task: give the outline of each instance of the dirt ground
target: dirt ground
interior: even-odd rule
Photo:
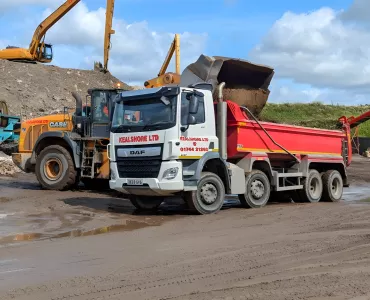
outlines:
[[[15,177],[2,177],[0,181],[0,299],[79,299],[228,299],[309,299],[313,300],[370,299],[370,201],[370,159],[356,157],[349,171],[352,186],[345,191],[344,200],[338,203],[297,204],[293,203],[271,204],[259,210],[242,209],[233,197],[228,198],[222,211],[217,214],[206,216],[193,216],[188,214],[176,199],[170,204],[166,204],[154,215],[138,214],[127,200],[121,199],[110,193],[95,193],[83,190],[63,192],[42,191],[32,175],[19,175]]]
[[[42,115],[46,115],[55,112],[63,112],[64,107],[75,108],[75,101],[70,93],[74,91],[79,93],[83,99],[87,93],[88,88],[111,88],[120,81],[109,73],[105,73],[92,70],[66,69],[51,65],[20,63],[0,60],[0,99],[7,102],[11,114],[19,116],[23,119],[27,119]],[[130,87],[122,83],[122,87],[126,89],[131,89]]]

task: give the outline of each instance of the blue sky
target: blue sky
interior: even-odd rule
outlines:
[[[258,1],[246,0],[116,0],[114,26],[117,32],[112,41],[113,46],[110,64],[111,72],[125,82],[140,85],[147,79],[155,77],[167,51],[174,33],[181,33],[181,48],[182,68],[193,61],[201,54],[227,56],[246,59],[274,67],[276,74],[270,87],[271,91],[270,102],[301,102],[320,101],[328,103],[357,104],[369,103],[367,97],[369,80],[367,74],[370,69],[370,59],[369,42],[359,42],[368,36],[365,24],[368,20],[356,19],[366,8],[370,8],[369,1],[363,0],[313,0],[309,1],[273,0]],[[91,68],[94,60],[102,58],[102,36],[103,32],[105,0],[84,0],[47,34],[47,40],[54,44],[55,59],[53,63],[63,67]],[[18,45],[27,45],[37,24],[63,0],[12,0],[12,4],[0,4],[0,25],[3,29],[0,38],[0,48],[9,44]],[[22,19],[22,23],[18,23],[17,19]],[[360,49],[360,54],[355,54]]]

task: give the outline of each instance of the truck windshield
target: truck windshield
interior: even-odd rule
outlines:
[[[129,100],[116,103],[112,123],[112,132],[131,132],[148,131],[168,129],[176,125],[176,97],[167,98],[168,101],[162,101],[161,98],[156,97],[156,98]]]

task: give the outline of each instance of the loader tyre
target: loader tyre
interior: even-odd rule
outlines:
[[[74,165],[73,160],[68,150],[61,146],[57,145],[53,145],[45,148],[41,151],[37,158],[35,171],[37,179],[43,188],[50,190],[67,190],[71,188],[75,185],[77,177],[77,171]]]
[[[184,193],[184,199],[187,205],[191,212],[201,215],[210,214],[218,212],[222,207],[224,202],[225,194],[225,188],[224,184],[218,175],[211,172],[202,172],[200,180],[198,182],[197,191],[191,191]]]
[[[254,170],[250,172],[246,178],[246,193],[238,195],[242,207],[247,208],[261,208],[265,206],[268,202],[270,197],[271,190],[270,181],[266,174],[259,170]]]
[[[315,203],[320,201],[322,197],[323,193],[323,182],[321,176],[321,175],[318,171],[314,169],[310,169],[308,175],[304,180],[303,185],[303,189],[297,191],[298,197],[297,196],[297,201],[302,203],[306,202]]]
[[[336,170],[329,170],[322,174],[323,188],[323,190],[322,201],[329,202],[337,202],[341,200],[343,193],[343,180],[341,174]]]
[[[165,198],[161,197],[149,196],[145,196],[131,195],[129,198],[131,203],[135,206],[135,208],[141,211],[154,211],[161,205]]]

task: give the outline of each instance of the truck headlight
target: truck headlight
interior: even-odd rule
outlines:
[[[179,168],[177,167],[172,168],[168,169],[164,172],[163,177],[163,178],[169,180],[173,179],[177,176]]]

